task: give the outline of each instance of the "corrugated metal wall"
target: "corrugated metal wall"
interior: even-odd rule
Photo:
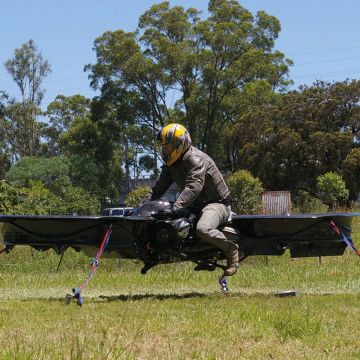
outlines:
[[[267,191],[262,194],[262,198],[263,214],[283,214],[291,212],[291,197],[289,191]]]

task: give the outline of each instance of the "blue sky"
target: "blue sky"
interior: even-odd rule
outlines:
[[[94,92],[90,89],[87,74],[83,72],[84,65],[95,62],[95,55],[92,49],[94,39],[105,32],[120,29],[131,31],[136,29],[139,16],[147,10],[150,6],[159,1],[141,0],[124,1],[120,0],[2,0],[0,20],[0,90],[5,90],[9,95],[17,96],[17,89],[3,65],[5,61],[13,56],[13,50],[32,38],[52,67],[52,72],[44,81],[43,86],[47,91],[43,104],[43,108],[59,94],[70,96],[78,93],[88,97],[94,96]],[[329,81],[342,81],[348,78],[353,79],[360,78],[360,0],[302,0],[242,0],[238,2],[254,14],[261,9],[277,17],[283,27],[275,47],[295,62],[290,74],[295,83],[295,88],[302,84],[311,84],[317,79]],[[194,7],[206,13],[208,1],[202,0],[172,0],[170,5],[180,5],[186,8]]]

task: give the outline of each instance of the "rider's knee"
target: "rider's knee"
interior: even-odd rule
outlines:
[[[201,238],[207,237],[209,235],[210,231],[214,229],[214,226],[209,223],[203,222],[199,222],[197,225],[196,230],[197,236],[199,236]]]

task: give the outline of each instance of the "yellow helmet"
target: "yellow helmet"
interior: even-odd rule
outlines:
[[[180,157],[184,153],[187,151],[191,144],[191,139],[189,134],[187,130],[182,124],[170,124],[164,127],[158,132],[157,137],[157,141],[161,148],[162,158],[165,163],[169,166],[176,162]]]

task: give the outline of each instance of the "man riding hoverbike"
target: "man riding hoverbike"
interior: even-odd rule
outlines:
[[[228,222],[231,212],[231,203],[230,192],[223,177],[213,161],[209,156],[192,145],[190,135],[184,126],[179,124],[169,124],[160,130],[157,136],[157,141],[161,149],[162,158],[164,162],[160,176],[152,191],[151,200],[159,200],[173,182],[182,190],[176,201],[171,207],[164,210],[156,216],[164,218],[170,218],[183,213],[184,209],[190,206],[201,211],[200,217],[196,227],[197,236],[202,240],[209,243],[223,251],[227,260],[227,265],[224,271],[225,276],[234,275],[237,270],[239,259],[238,245],[228,240],[222,232],[218,230],[218,225]]]

